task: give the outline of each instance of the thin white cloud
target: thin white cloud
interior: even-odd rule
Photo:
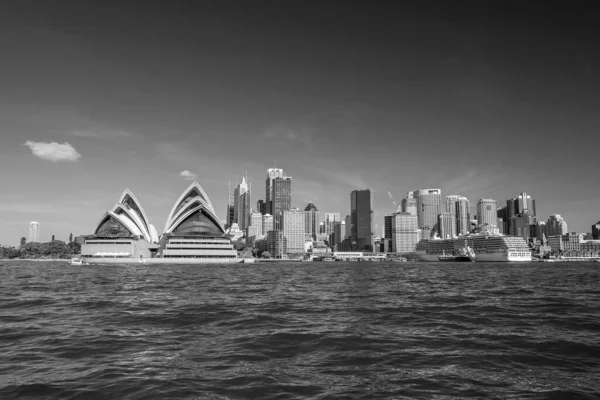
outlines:
[[[264,136],[268,138],[274,138],[292,141],[296,141],[308,145],[312,143],[313,136],[316,134],[316,128],[308,124],[301,124],[294,126],[284,123],[279,122],[267,126],[264,130]]]
[[[82,156],[76,149],[66,142],[62,144],[55,142],[36,142],[29,140],[24,143],[24,145],[29,147],[34,155],[41,159],[57,162],[60,161],[76,161]]]
[[[95,138],[99,139],[114,138],[128,138],[132,136],[129,132],[120,130],[101,130],[87,129],[85,130],[79,130],[71,132],[72,136],[87,138]]]
[[[191,181],[196,180],[198,177],[198,175],[188,170],[185,170],[181,172],[180,175],[182,177],[186,180]]]

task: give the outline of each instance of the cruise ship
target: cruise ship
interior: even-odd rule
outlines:
[[[459,255],[460,249],[467,247],[467,246],[474,250],[477,262],[527,262],[532,260],[531,252],[524,238],[520,237],[508,236],[486,233],[474,234],[451,239],[423,239],[417,244],[415,252],[419,259],[423,261],[439,261],[439,256],[452,254]]]

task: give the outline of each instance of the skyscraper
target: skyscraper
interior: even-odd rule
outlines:
[[[242,231],[248,226],[249,222],[249,218],[251,210],[251,204],[250,206],[251,196],[250,189],[245,177],[243,177],[240,183],[234,190],[234,222],[238,223],[239,227]]]
[[[450,195],[445,197],[445,211],[453,214],[455,218],[456,235],[467,235],[470,231],[470,204],[469,200],[465,197],[458,195]]]
[[[228,201],[225,218],[225,228],[229,228],[232,224],[234,221],[235,216],[234,197],[234,192],[232,188],[231,187],[231,180],[229,180],[228,195]]]
[[[441,189],[420,189],[413,192],[413,194],[416,199],[417,209],[418,225],[421,230],[421,238],[428,238],[440,228],[437,227],[438,215],[441,214]]]
[[[559,213],[558,214],[550,215],[547,221],[546,226],[546,236],[566,235],[568,232],[568,227],[566,222]]]
[[[409,253],[414,251],[416,246],[420,239],[420,233],[418,227],[418,220],[417,216],[409,213],[401,212],[399,213],[394,213],[392,219],[392,241],[391,251],[398,253]]]
[[[319,230],[320,216],[318,210],[315,205],[310,201],[304,210],[305,214],[305,223],[306,235],[310,236],[314,240],[312,241],[316,240]]]
[[[592,237],[595,241],[596,240],[600,239],[600,220],[599,222],[593,225],[592,226]]]
[[[266,211],[266,202],[263,200],[261,199],[257,201],[257,206],[256,211],[257,211],[264,215],[264,214],[268,213]]]
[[[351,192],[351,232],[352,242],[356,244],[356,250],[360,250],[373,251],[374,247],[374,230],[373,225],[374,217],[372,207],[372,195],[370,189],[364,190],[355,190]]]
[[[412,215],[417,215],[417,202],[415,198],[414,197],[414,191],[413,193],[412,191],[407,193],[406,197],[401,200],[401,208],[402,212],[408,213]]]
[[[496,200],[488,199],[480,199],[477,204],[477,216],[478,226],[482,226],[486,224],[490,226],[497,226],[497,204]]]
[[[30,222],[29,227],[28,243],[39,243],[40,241],[40,224],[37,222]]]
[[[269,214],[264,214],[262,217],[262,229],[263,235],[265,235],[266,236],[269,231],[274,230],[274,228],[273,217]]]
[[[266,234],[264,233],[263,232],[263,215],[259,212],[255,211],[250,214],[250,226],[254,228],[254,232],[257,238],[262,236]]]
[[[443,239],[450,238],[454,238],[456,235],[456,219],[454,213],[444,212],[438,215],[439,236]]]
[[[507,230],[512,236],[515,231],[514,222],[514,218],[518,215],[528,211],[528,217],[536,218],[536,207],[535,200],[530,197],[526,192],[522,192],[517,196],[511,199],[507,200],[506,215],[506,224]]]
[[[283,178],[284,176],[283,169],[272,168],[267,170],[266,187],[266,194],[265,201],[266,213],[274,215],[273,200],[274,202],[273,181],[276,178]]]
[[[297,208],[295,209],[284,210],[282,213],[282,229],[284,237],[287,239],[287,253],[300,253],[305,251],[304,247],[305,239],[305,213]]]

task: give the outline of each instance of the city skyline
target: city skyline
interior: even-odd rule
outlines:
[[[83,234],[96,223],[97,213],[112,206],[106,195],[129,187],[142,199],[149,217],[161,224],[172,193],[179,193],[189,180],[197,179],[210,192],[221,219],[228,199],[228,179],[248,170],[248,184],[254,187],[253,201],[262,195],[264,170],[275,163],[294,176],[292,207],[303,207],[311,201],[323,212],[350,213],[346,198],[353,189],[371,189],[378,226],[383,226],[383,214],[396,211],[386,193],[399,197],[416,188],[438,187],[445,194],[460,194],[474,205],[479,198],[495,198],[499,204],[523,191],[536,197],[538,221],[559,213],[568,223],[569,231],[588,232],[600,215],[598,178],[587,171],[595,171],[600,94],[599,63],[589,24],[573,22],[576,12],[526,5],[489,10],[472,5],[372,5],[350,2],[344,8],[325,3],[288,4],[287,10],[264,3],[206,7],[190,2],[173,5],[152,3],[140,8],[121,3],[118,16],[108,2],[89,3],[63,2],[54,5],[23,2],[4,4],[0,19],[3,62],[0,66],[0,171],[0,226],[0,244],[15,244],[28,234],[28,221],[35,220],[42,224],[40,241]]]

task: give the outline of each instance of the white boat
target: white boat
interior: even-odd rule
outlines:
[[[73,258],[68,262],[72,265],[89,265],[89,263],[84,263],[82,258]]]
[[[476,255],[474,258],[476,262],[530,262],[532,258],[531,252],[525,240],[521,237],[506,236],[495,234],[485,233],[483,234],[474,234],[451,239],[423,239],[417,244],[415,252],[418,258],[423,261],[439,261],[439,256],[443,257],[446,253],[455,254],[461,254],[461,250],[468,249],[469,254]]]

